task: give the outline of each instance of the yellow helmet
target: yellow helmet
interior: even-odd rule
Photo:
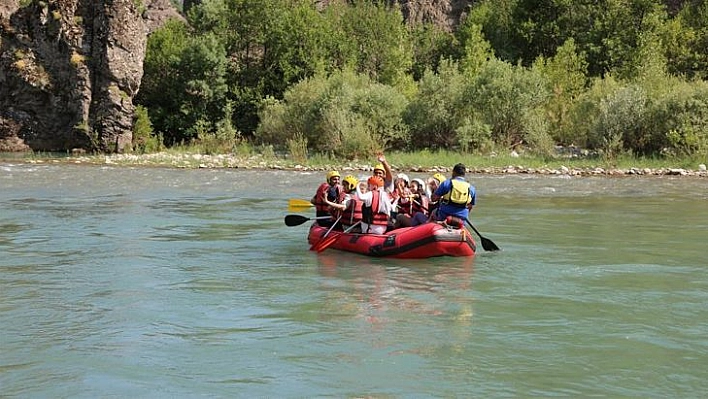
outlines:
[[[383,164],[379,163],[374,166],[373,171],[380,170],[384,172],[385,172],[385,168],[384,168]]]
[[[347,175],[343,180],[343,182],[347,182],[352,189],[356,188],[358,181],[354,176],[351,175]]]
[[[331,171],[326,174],[326,182],[329,183],[332,178],[335,177],[341,177],[338,171]]]
[[[435,173],[433,176],[434,179],[438,181],[438,183],[441,183],[448,179],[442,174],[440,173]]]

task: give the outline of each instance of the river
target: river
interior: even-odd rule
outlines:
[[[699,398],[708,393],[708,179],[662,177],[578,178],[526,175],[470,175],[479,197],[471,219],[480,232],[503,249],[497,252],[480,251],[475,258],[436,258],[425,260],[385,260],[328,250],[318,255],[307,250],[307,224],[287,228],[283,222],[289,198],[309,199],[323,177],[318,173],[224,169],[169,169],[1,162],[0,167],[0,397],[142,398],[321,397],[584,397]]]

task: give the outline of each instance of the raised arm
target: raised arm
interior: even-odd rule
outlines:
[[[378,154],[377,152],[377,160],[384,166],[385,176],[385,188],[389,189],[389,184],[391,187],[392,190],[393,188],[393,177],[392,170],[389,163],[387,161],[385,156],[383,152],[379,152]]]

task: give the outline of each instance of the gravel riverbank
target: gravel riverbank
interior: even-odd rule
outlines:
[[[126,166],[143,166],[189,168],[227,168],[319,171],[337,168],[340,172],[351,171],[364,171],[371,170],[372,164],[352,162],[340,165],[327,165],[315,167],[305,166],[282,160],[270,160],[258,155],[244,157],[232,154],[207,155],[199,154],[189,154],[156,153],[137,155],[133,154],[83,155],[60,158],[36,159],[26,159],[21,161],[38,164],[45,163],[63,163]],[[511,165],[500,167],[479,167],[467,164],[469,173],[488,174],[529,174],[579,176],[661,176],[708,177],[708,172],[705,164],[699,164],[695,170],[679,168],[663,168],[655,169],[639,167],[633,167],[625,169],[609,169],[602,167],[594,167],[582,168],[562,166],[556,168],[544,167],[540,168],[526,167],[522,165]],[[438,172],[447,173],[451,171],[451,166],[399,166],[392,163],[392,168],[397,171],[409,172],[432,173]]]

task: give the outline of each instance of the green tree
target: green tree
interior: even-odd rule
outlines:
[[[464,23],[457,32],[460,39],[462,53],[460,59],[461,68],[468,74],[474,75],[489,61],[494,58],[494,54],[490,44],[483,35],[481,26],[473,23]]]
[[[690,79],[708,79],[708,54],[705,50],[708,46],[708,2],[687,2],[674,19],[668,22],[662,34],[663,47],[666,53],[668,72],[677,75],[685,76]]]
[[[679,82],[671,86],[667,92],[653,101],[647,113],[644,123],[646,134],[648,138],[641,149],[643,153],[658,154],[673,156],[692,156],[699,160],[705,161],[708,156],[708,83],[702,81],[698,82]]]
[[[172,142],[179,141],[187,136],[185,122],[182,118],[181,109],[181,102],[184,92],[184,74],[180,66],[183,54],[190,40],[187,28],[183,23],[175,20],[170,20],[161,28],[151,34],[147,43],[146,56],[144,62],[144,73],[139,93],[136,97],[136,103],[148,107],[155,131],[164,133],[167,141]]]
[[[582,54],[578,54],[575,42],[571,37],[558,49],[555,56],[547,59],[541,56],[533,63],[533,69],[538,71],[545,76],[551,96],[545,107],[545,114],[549,124],[549,133],[557,143],[565,145],[573,144],[575,134],[570,116],[570,112],[574,103],[584,91],[587,81],[587,63]]]
[[[397,6],[387,7],[380,2],[370,2],[362,0],[355,0],[352,5],[345,7],[337,24],[344,33],[344,36],[353,48],[357,58],[355,67],[357,72],[366,74],[380,83],[396,86],[401,85],[405,86],[409,84],[409,73],[413,65],[413,54],[410,38],[400,10]]]
[[[224,109],[223,105],[227,98],[228,88],[226,84],[227,59],[225,49],[216,36],[208,33],[201,35],[190,35],[185,25],[177,21],[171,21],[149,37],[144,65],[144,79],[136,102],[149,108],[154,129],[163,135],[168,144],[178,143],[191,140],[197,137],[196,123],[200,121],[211,131],[215,126],[212,121],[224,119]]]
[[[412,76],[415,81],[420,80],[427,69],[437,72],[441,62],[452,57],[456,44],[454,35],[430,23],[424,23],[411,27],[410,34],[413,41],[413,55]]]
[[[461,48],[457,59],[461,58],[463,49],[466,43],[466,38],[464,37],[465,27],[468,25],[476,25],[482,27],[482,34],[490,43],[494,54],[500,59],[515,62],[522,58],[522,43],[515,39],[515,27],[517,23],[514,19],[514,14],[518,0],[482,0],[475,3],[470,11],[469,15],[464,20],[456,33]]]

